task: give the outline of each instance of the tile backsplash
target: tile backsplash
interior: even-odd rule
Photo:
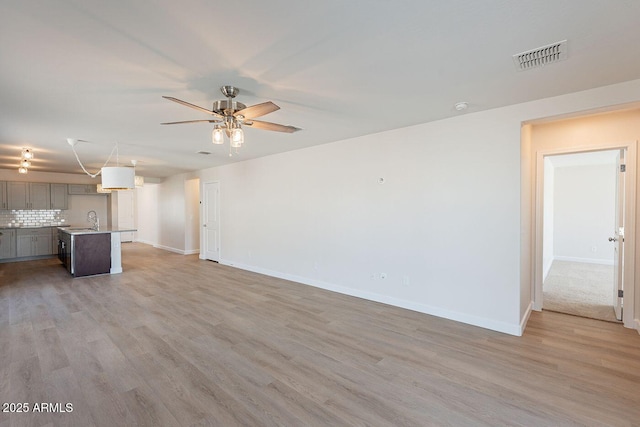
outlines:
[[[63,225],[67,223],[65,211],[59,210],[0,210],[0,226],[9,227],[22,227],[45,226],[52,226]]]

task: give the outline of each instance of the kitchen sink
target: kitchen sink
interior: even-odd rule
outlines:
[[[67,230],[72,231],[97,231],[92,228],[80,227],[69,227],[71,228],[67,228]]]

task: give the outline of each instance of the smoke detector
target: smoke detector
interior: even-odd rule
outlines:
[[[523,52],[513,55],[513,60],[517,71],[522,71],[540,67],[567,59],[567,40],[563,40],[558,42]]]
[[[454,109],[459,112],[461,112],[467,110],[468,106],[468,103],[463,101],[462,102],[458,102],[455,104],[454,105]]]

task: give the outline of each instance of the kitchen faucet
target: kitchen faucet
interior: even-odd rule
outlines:
[[[99,219],[97,214],[95,210],[90,210],[87,214],[87,221],[89,222],[93,222],[93,230],[99,230]]]

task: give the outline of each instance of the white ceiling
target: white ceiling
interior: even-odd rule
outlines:
[[[107,0],[3,0],[0,5],[0,168],[17,168],[20,147],[31,146],[37,154],[31,170],[82,173],[65,138],[71,137],[91,141],[77,145],[80,158],[95,169],[104,163],[116,140],[119,144],[121,161],[139,160],[138,175],[161,177],[459,115],[452,106],[459,101],[469,101],[468,113],[640,78],[640,33],[637,22],[640,12],[640,0],[463,0],[447,1],[405,0],[245,1]],[[210,109],[213,100],[222,99],[218,87],[231,84],[242,89],[237,99],[248,105],[272,100],[282,108],[263,119],[305,129],[292,135],[247,128],[245,147],[229,158],[228,146],[213,146],[210,142],[211,124],[161,126],[160,122],[209,118],[204,114],[161,98],[166,94]],[[511,55],[568,38],[569,59],[538,69],[517,73]],[[207,156],[196,154],[200,149],[213,152]]]

